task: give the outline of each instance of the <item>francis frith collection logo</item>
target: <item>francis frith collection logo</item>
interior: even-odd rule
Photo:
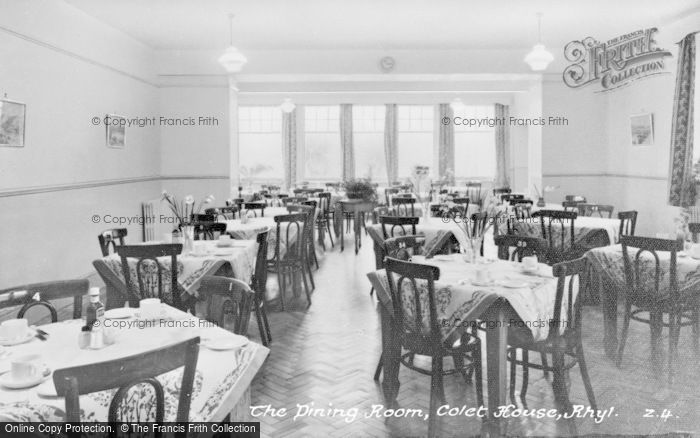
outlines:
[[[590,37],[568,43],[565,47],[564,52],[565,57],[571,64],[564,70],[563,79],[566,85],[572,88],[577,88],[599,82],[602,92],[610,91],[621,87],[639,79],[659,74],[665,73],[664,57],[672,56],[669,51],[658,47],[654,37],[658,28],[649,28],[622,35],[605,42],[600,42]]]

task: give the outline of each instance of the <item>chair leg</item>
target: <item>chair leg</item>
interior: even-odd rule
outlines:
[[[319,239],[318,239],[324,252],[326,251],[325,240],[325,231],[324,233],[325,228],[321,222],[320,226],[317,225],[317,229],[319,234]]]
[[[597,411],[597,406],[593,389],[591,383],[586,364],[581,340],[579,340],[577,347],[577,360],[579,365],[580,371],[586,391],[590,406],[594,411]]]
[[[263,300],[261,303],[261,314],[262,316],[267,338],[269,343],[273,342],[272,341],[271,331],[269,322],[267,316],[266,305],[263,298]]]
[[[437,415],[437,411],[439,404],[442,400],[440,390],[442,387],[442,357],[433,356],[432,361],[431,386],[430,401],[430,410],[429,414],[428,435],[430,437],[436,437]]]
[[[517,349],[513,348],[510,348],[508,353],[510,354],[510,376],[509,393],[511,401],[514,405],[516,404],[515,397],[516,373]]]
[[[661,345],[661,341],[663,325],[663,314],[659,311],[650,312],[650,331],[651,345],[652,365],[657,375],[662,375]]]
[[[474,367],[474,377],[476,389],[477,397],[477,401],[480,406],[484,406],[483,391],[482,370],[482,366],[481,345],[479,341],[477,348],[472,352],[472,356]]]
[[[329,240],[330,238],[332,248],[334,248],[334,244],[331,229],[331,222],[332,221],[328,220],[326,221],[326,225],[328,232]]]
[[[682,321],[682,314],[679,310],[678,312],[670,312],[669,317],[670,326],[669,329],[669,339],[668,362],[668,376],[669,384],[673,384],[674,372],[674,365],[677,354],[678,344],[680,333],[680,325]]]
[[[545,379],[549,379],[549,372],[547,368],[548,367],[549,367],[547,356],[547,354],[543,352],[540,353],[541,363],[543,367],[543,372]]]
[[[621,366],[622,359],[625,346],[627,339],[630,321],[631,311],[631,302],[627,302],[625,305],[625,312],[620,340],[619,343],[616,366],[619,367]]]
[[[307,282],[306,278],[304,274],[304,268],[305,267],[301,266],[300,272],[304,284],[304,288],[307,299],[307,308],[310,307],[311,303],[310,291]],[[310,267],[309,269],[309,273],[311,276]]]
[[[570,412],[572,407],[568,397],[568,391],[566,383],[565,356],[563,351],[555,351],[552,355],[552,359],[554,371],[553,381],[552,385],[555,399],[563,411],[567,413]]]
[[[520,398],[524,405],[525,404],[525,400],[528,388],[529,380],[529,351],[526,349],[522,349],[522,369],[523,373]]]
[[[263,345],[267,347],[268,345],[267,336],[266,332],[264,328],[264,324],[262,319],[261,310],[260,306],[256,303],[255,304],[255,310],[258,327],[260,335],[262,342]]]
[[[286,284],[285,275],[286,268],[281,268],[278,262],[277,268],[278,278],[278,282],[280,297],[281,308],[283,312],[285,309],[285,301],[284,297],[286,290]]]
[[[378,362],[374,376],[374,380],[378,382],[380,378],[383,367],[383,352]]]
[[[470,382],[469,381],[467,371],[465,368],[464,357],[459,354],[454,354],[452,357],[454,363],[455,369],[459,370],[462,375],[464,378],[466,383]]]

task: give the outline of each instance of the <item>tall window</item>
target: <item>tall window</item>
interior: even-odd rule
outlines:
[[[403,178],[410,177],[414,165],[425,165],[433,167],[433,146],[434,142],[433,135],[433,128],[434,107],[430,105],[400,105],[398,108],[398,177]]]
[[[384,138],[385,106],[361,106],[355,105],[353,108],[353,133],[355,164],[355,173],[357,177],[366,178],[370,178],[374,181],[386,181],[386,162],[384,150]]]
[[[466,126],[462,124],[456,124],[454,128],[455,132],[455,177],[467,179],[494,179],[496,171],[496,156],[494,127],[490,127],[486,124],[471,126]],[[494,118],[494,105],[484,105],[482,106],[465,106],[455,111],[455,117],[460,117],[464,120],[469,119],[482,120]]]
[[[239,153],[241,177],[253,181],[282,179],[283,171],[281,124],[281,112],[278,107],[264,106],[241,106],[239,110]]]
[[[342,163],[339,128],[339,106],[305,106],[304,179],[309,180],[337,180],[341,178],[342,172]]]

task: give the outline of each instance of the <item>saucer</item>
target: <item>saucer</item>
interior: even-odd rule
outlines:
[[[520,288],[526,288],[530,286],[527,282],[515,280],[500,280],[497,285],[507,288],[517,289]]]
[[[491,286],[494,284],[492,280],[479,281],[475,279],[470,279],[472,280],[468,280],[472,285],[482,287],[486,287]],[[463,281],[466,283],[465,279]]]
[[[212,350],[217,351],[223,351],[236,349],[241,348],[248,344],[249,342],[248,338],[241,336],[232,336],[224,336],[204,339],[201,343],[204,346]]]
[[[51,375],[51,370],[47,367],[45,367],[42,373],[30,379],[22,380],[18,381],[12,379],[11,371],[0,376],[0,385],[7,388],[12,389],[23,389],[33,387],[43,382],[47,378]]]
[[[28,330],[24,337],[20,337],[12,339],[6,339],[0,338],[0,346],[12,346],[22,344],[28,342],[33,339],[36,334],[37,333],[31,330]]]

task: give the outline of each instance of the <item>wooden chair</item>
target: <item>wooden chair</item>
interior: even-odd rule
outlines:
[[[282,202],[284,206],[286,206],[290,204],[300,204],[308,200],[308,197],[298,196],[294,196],[296,197],[288,197],[282,198]]]
[[[278,215],[273,218],[276,224],[276,241],[273,259],[268,259],[267,263],[268,271],[277,273],[280,289],[280,303],[283,311],[285,307],[284,297],[286,292],[287,278],[288,276],[293,287],[296,275],[301,274],[308,303],[307,308],[311,305],[310,292],[305,274],[306,270],[306,262],[304,256],[304,238],[305,234],[304,227],[307,220],[307,213],[296,213],[285,215]],[[286,247],[286,252],[283,257],[281,253],[282,246]],[[296,239],[291,238],[296,231]],[[283,231],[282,224],[287,224]]]
[[[268,346],[272,340],[270,327],[267,316],[266,305],[267,274],[268,272],[267,264],[268,248],[268,230],[257,235],[258,250],[256,260],[255,271],[252,280],[252,288],[255,293],[254,298],[254,303],[258,327],[263,345]]]
[[[547,338],[542,341],[529,341],[524,337],[509,337],[508,359],[511,365],[510,382],[511,398],[513,402],[517,364],[523,368],[523,380],[521,390],[521,399],[525,405],[529,376],[529,368],[554,372],[553,389],[556,400],[565,412],[570,412],[572,408],[569,398],[566,377],[569,369],[578,364],[590,406],[596,412],[597,407],[585,360],[581,334],[582,330],[581,303],[580,297],[584,296],[588,278],[588,265],[585,257],[553,265],[553,275],[557,278],[556,295],[554,301],[554,312]],[[538,352],[544,358],[548,354],[552,354],[552,366],[548,365],[545,359],[542,364],[530,363],[528,351]],[[517,348],[522,351],[522,359],[517,359]],[[574,296],[577,280],[579,289],[578,294]],[[570,362],[566,363],[567,356],[571,358]]]
[[[331,193],[329,192],[318,193],[319,203],[318,207],[319,211],[316,221],[316,226],[319,233],[318,238],[325,252],[326,249],[325,242],[325,233],[327,232],[333,249],[334,245],[331,228],[334,218],[331,203]]]
[[[124,245],[124,239],[127,235],[127,228],[117,228],[104,231],[98,235],[98,239],[100,247],[103,257],[107,257],[109,254],[109,249],[111,245],[112,250],[116,252],[116,245]]]
[[[595,204],[585,203],[580,203],[576,206],[579,216],[592,216],[596,215],[601,218],[605,217],[607,218],[611,218],[614,210],[614,206],[610,205]],[[605,213],[608,216],[604,216]]]
[[[509,194],[504,194],[500,195],[500,198],[502,202],[510,203],[511,201],[518,200],[525,200],[525,198],[523,194],[513,194],[507,193]]]
[[[179,286],[177,279],[178,272],[177,257],[182,251],[183,244],[159,244],[157,245],[125,245],[117,247],[117,252],[120,256],[123,276],[129,295],[130,306],[137,307],[141,299],[148,298],[157,298],[179,309],[185,309],[186,303],[182,303]],[[169,273],[170,297],[166,296],[163,285],[165,280],[163,277],[165,269],[157,259],[159,257],[169,257],[170,261]],[[138,258],[135,268],[137,279],[136,285],[131,281],[131,270],[128,263],[128,258]],[[145,279],[142,271],[147,269],[147,261],[155,265],[155,280],[151,274]],[[157,282],[157,289],[154,297],[153,282]]]
[[[618,212],[618,218],[620,221],[619,236],[626,235],[634,236],[635,232],[636,225],[638,212],[633,210],[634,211],[626,211]]]
[[[205,210],[205,214],[213,215],[217,221],[220,220],[228,220],[235,219],[238,212],[238,207],[234,206],[227,206],[221,207],[209,208]]]
[[[262,202],[247,202],[243,204],[243,209],[247,211],[252,211],[255,217],[258,217],[257,211],[259,210],[260,212],[260,217],[264,217],[264,211],[266,207],[266,203]]]
[[[565,195],[565,201],[570,201],[577,202],[581,203],[581,202],[585,203],[587,202],[586,197],[579,195]]]
[[[391,206],[391,200],[395,195],[399,194],[400,190],[395,187],[385,188],[385,198],[386,204],[387,206]]]
[[[573,201],[563,201],[562,204],[564,211],[573,211],[577,212],[578,210],[578,206],[583,202]]]
[[[494,236],[495,243],[498,248],[498,257],[503,260],[508,260],[521,262],[523,257],[530,256],[536,256],[540,263],[545,263],[547,259],[548,249],[548,245],[546,240],[540,238],[515,235],[507,235]],[[514,248],[514,252],[510,253],[510,247]]]
[[[466,218],[468,214],[469,208],[470,198],[466,197],[456,197],[451,200],[456,205],[452,208],[452,212],[459,213],[461,218]]]
[[[225,223],[217,222],[197,222],[194,226],[194,236],[195,240],[216,240],[221,235],[226,233],[227,227]]]
[[[14,307],[21,306],[17,314],[17,318],[23,318],[28,310],[37,306],[44,307],[49,310],[51,317],[51,322],[54,323],[58,321],[58,315],[56,310],[51,301],[70,297],[73,297],[73,319],[80,319],[82,315],[82,297],[87,295],[89,290],[89,282],[86,278],[78,280],[71,280],[37,283],[18,286],[11,288],[0,290],[0,309],[4,309]]]
[[[425,239],[414,235],[408,235],[406,236],[400,236],[387,239],[383,242],[384,246],[384,252],[386,256],[405,261],[408,261],[412,256],[421,254]]]
[[[511,204],[515,218],[519,220],[529,219],[532,215],[532,207],[533,203],[532,201],[526,202],[523,200],[511,200]]]
[[[315,201],[306,201],[313,203],[309,205],[304,204],[300,205],[288,205],[287,209],[289,213],[302,213],[306,215],[306,219],[304,225],[303,243],[304,247],[302,251],[302,255],[305,267],[310,280],[312,290],[316,289],[311,268],[315,264],[317,270],[319,266],[317,258],[315,253],[315,249],[313,233],[314,227]]]
[[[164,421],[165,404],[164,387],[155,377],[184,366],[179,387],[179,399],[176,422],[188,422],[196,367],[198,358],[200,338],[196,337],[186,341],[147,352],[108,361],[55,370],[53,374],[53,380],[57,395],[65,398],[66,420],[70,422],[81,422],[80,395],[88,394],[118,388],[109,406],[107,422],[122,422],[145,421],[149,419],[141,418],[125,418],[119,413],[126,410],[122,407],[133,395],[131,389],[137,386],[147,385],[151,387],[155,395],[155,413],[153,421],[160,423]]]
[[[201,299],[206,302],[204,319],[214,323],[221,328],[226,328],[229,317],[233,318],[233,332],[239,335],[247,336],[248,328],[252,306],[255,300],[254,293],[248,285],[237,279],[218,276],[204,276],[201,281],[198,291]],[[261,331],[261,337],[265,339],[265,334]]]
[[[482,183],[477,181],[471,181],[466,183],[466,188],[467,186],[466,192],[467,196],[471,199],[471,202],[481,207],[482,203],[481,196],[482,187]]]
[[[422,374],[431,376],[431,386],[428,436],[434,437],[437,424],[437,408],[445,402],[443,376],[461,372],[467,381],[471,380],[472,372],[475,376],[475,382],[478,404],[483,407],[483,400],[481,366],[481,344],[474,327],[472,334],[464,332],[456,343],[449,345],[445,345],[439,325],[435,299],[435,281],[439,280],[440,270],[435,266],[416,264],[387,257],[385,262],[389,288],[393,306],[392,332],[394,337],[394,342],[400,342],[402,347],[401,364]],[[428,370],[416,366],[413,359],[417,355],[432,357],[432,366]],[[455,369],[443,370],[443,358],[451,356],[455,364]],[[412,315],[405,313],[403,300],[411,300],[415,310]],[[425,295],[427,295],[427,322],[423,317],[424,313],[423,309],[426,304]],[[410,289],[403,288],[410,283]],[[422,287],[417,286],[420,281]]]
[[[398,227],[401,231],[400,235],[416,235],[416,227],[419,221],[418,217],[409,216],[407,217],[385,216],[379,216],[383,236],[385,240],[391,237],[395,237],[395,232]],[[410,227],[410,233],[406,231],[407,227]],[[388,232],[387,231],[387,227],[391,227]]]
[[[417,199],[411,197],[396,196],[392,198],[392,205],[395,210],[395,215],[407,217],[408,216],[415,216],[415,212],[414,205]]]
[[[677,355],[678,343],[681,327],[693,326],[693,343],[696,354],[700,351],[700,301],[694,292],[681,294],[678,283],[677,266],[677,253],[683,250],[683,241],[623,235],[621,241],[626,283],[625,312],[617,360],[617,367],[621,365],[631,319],[651,325],[651,347],[652,363],[657,373],[661,374],[662,370],[660,358],[661,350],[660,345],[663,327],[669,327],[668,370],[668,381],[672,384],[674,375],[674,363]],[[663,257],[670,257],[668,272],[662,273],[660,252],[668,252]],[[668,279],[669,285],[668,294],[663,294],[660,285],[664,277]],[[639,315],[648,312],[648,318]],[[668,315],[668,323],[664,319],[664,315]],[[642,256],[647,253],[647,257]]]
[[[317,201],[312,200],[302,202],[302,206],[310,207],[307,212],[308,216],[308,229],[307,233],[308,241],[307,257],[309,262],[309,266],[315,265],[317,270],[319,267],[318,260],[316,252],[314,229],[315,219],[317,215]],[[313,278],[312,280],[312,287],[315,288],[315,285],[313,285]]]
[[[549,248],[548,263],[552,264],[565,261],[574,247],[575,241],[575,220],[578,216],[577,212],[544,209],[533,213],[532,216],[539,218],[541,227],[542,238],[548,241]],[[567,230],[567,220],[568,222],[568,233]],[[559,229],[557,230],[557,224]]]
[[[493,195],[496,196],[503,195],[507,195],[511,194],[512,190],[512,189],[507,187],[503,187],[501,188],[494,188],[493,191]]]
[[[215,222],[216,218],[217,217],[213,214],[201,214],[195,213],[190,215],[190,217],[192,221],[195,225],[200,222]]]

